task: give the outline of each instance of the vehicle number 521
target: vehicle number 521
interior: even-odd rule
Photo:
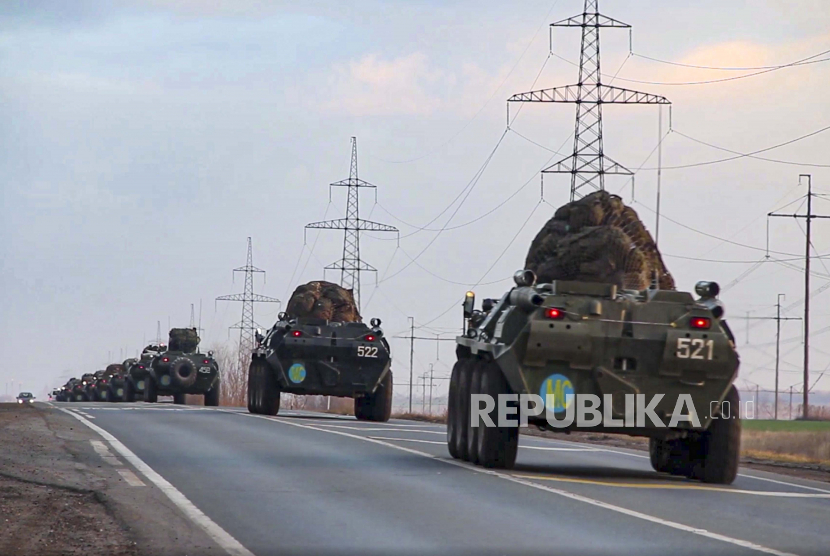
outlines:
[[[378,348],[373,346],[357,346],[357,357],[363,357],[378,358]]]
[[[713,360],[713,353],[714,341],[695,338],[677,338],[676,357],[684,359]]]

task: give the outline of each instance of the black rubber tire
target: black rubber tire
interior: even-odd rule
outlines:
[[[470,391],[472,376],[472,371],[475,365],[475,360],[468,360],[467,364],[458,368],[458,382],[457,405],[456,415],[458,427],[456,438],[456,449],[459,459],[469,462],[468,437],[470,428],[469,424],[470,410]]]
[[[354,409],[355,415],[358,420],[377,422],[386,422],[391,418],[392,406],[393,383],[392,372],[389,371],[373,393],[354,400]]]
[[[649,438],[649,455],[651,464],[653,469],[658,472],[668,472],[669,460],[669,448],[668,443],[664,440],[653,438]]]
[[[700,457],[698,464],[693,472],[693,477],[712,484],[731,484],[737,476],[739,463],[741,435],[741,422],[738,412],[741,397],[733,384],[723,402],[729,402],[730,410],[730,418],[726,419],[719,418],[712,421],[708,429],[701,434],[698,441]]]
[[[273,416],[278,414],[280,407],[280,391],[272,370],[265,361],[261,360],[260,363],[259,389],[258,397],[260,414]]]
[[[458,441],[459,431],[461,424],[461,416],[459,412],[459,379],[461,372],[461,368],[468,364],[468,359],[461,359],[455,363],[450,377],[448,401],[447,424],[447,440],[448,450],[451,456],[455,459],[460,459],[460,455],[458,447]]]
[[[481,382],[484,366],[484,362],[478,359],[473,365],[471,371],[469,394],[467,397],[466,419],[467,431],[467,449],[468,461],[475,464],[479,464],[478,451],[478,435],[483,426],[480,422],[478,427],[472,427],[471,416],[471,397],[472,395],[481,393]]]
[[[256,397],[258,393],[257,382],[258,384],[259,376],[258,371],[260,367],[258,359],[252,359],[251,363],[250,363],[248,372],[247,395],[247,406],[249,413],[255,414],[259,414],[259,408]]]
[[[115,403],[123,401],[122,398],[117,395],[112,386],[109,386],[107,390],[108,391],[109,401]]]
[[[184,405],[186,402],[185,394],[183,393],[174,393],[173,396],[173,403],[179,405]]]
[[[158,400],[158,396],[157,387],[152,377],[148,376],[145,380],[144,401],[148,403],[156,403]]]
[[[510,393],[510,388],[500,368],[494,362],[489,362],[481,368],[481,376],[480,393],[491,396],[497,403],[488,415],[496,426],[490,427],[482,425],[478,427],[477,436],[477,458],[480,465],[489,468],[511,469],[515,463],[518,448],[519,430],[518,425],[498,427],[498,401],[499,395]],[[517,408],[515,418],[518,419],[518,403]]]
[[[215,407],[219,406],[219,404],[221,393],[221,383],[218,379],[212,388],[204,394],[204,406],[209,407]]]
[[[136,401],[136,393],[131,380],[126,380],[124,390],[124,400],[127,402],[132,403]]]
[[[181,386],[186,388],[193,385],[196,381],[197,377],[197,372],[196,365],[189,358],[182,356],[178,357],[170,363],[170,369],[169,373],[172,381]]]

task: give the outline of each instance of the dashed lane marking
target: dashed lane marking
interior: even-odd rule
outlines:
[[[350,430],[372,432],[382,431],[397,432],[413,432],[427,434],[436,434],[445,436],[447,432],[439,431],[430,431],[418,429],[408,429],[400,428],[396,429],[392,428],[376,427],[367,427],[339,425],[325,424],[319,424],[316,426],[321,426],[333,428],[337,428]]]
[[[102,441],[94,440],[90,440],[90,444],[91,444],[93,448],[103,460],[113,466],[118,467],[122,465],[118,458],[111,453],[106,445]]]
[[[96,432],[108,442],[112,448],[131,464],[148,480],[158,488],[192,521],[201,528],[230,556],[253,556],[255,555],[220,526],[213,521],[178,490],[110,433],[78,414],[63,408],[57,408],[77,419],[92,430]]]
[[[600,450],[587,448],[569,448],[549,447],[527,446],[519,446],[520,449],[551,451],[589,452],[601,451]],[[380,440],[400,441],[424,443],[440,445],[446,445],[446,441],[433,441],[418,439],[395,437],[387,437],[369,436],[369,438]]]
[[[117,469],[117,471],[121,476],[130,486],[135,487],[142,487],[146,486],[144,482],[139,479],[133,472],[127,469]]]
[[[477,473],[487,475],[535,489],[551,493],[566,498],[663,526],[759,552],[776,556],[795,556],[794,554],[744,540],[728,536],[701,528],[691,526],[654,516],[575,493],[541,484],[526,479],[457,461],[376,439],[340,431],[297,423],[274,417],[245,413],[239,413],[238,415],[268,420],[296,427],[338,435],[380,445],[438,461]]]
[[[652,489],[664,489],[710,491],[734,494],[789,498],[821,498],[826,499],[830,498],[830,494],[826,494],[795,492],[765,491],[760,491],[684,483],[638,483],[594,480],[552,476],[512,474],[512,476],[525,479],[594,485],[617,488]]]

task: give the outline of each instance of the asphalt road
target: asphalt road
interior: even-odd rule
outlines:
[[[207,408],[161,404],[59,404],[111,434],[253,555],[350,553],[371,554],[696,554],[830,554],[830,485],[744,469],[735,484],[724,488],[654,473],[642,452],[522,436],[516,467],[508,472],[493,472],[453,460],[446,451],[445,426],[397,420],[382,424],[359,422],[352,418],[287,411],[276,417],[253,416],[241,409]]]

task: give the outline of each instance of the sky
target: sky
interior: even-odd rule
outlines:
[[[258,0],[22,0],[0,4],[0,335],[0,388],[40,391],[134,354],[161,329],[189,324],[193,304],[205,347],[236,341],[241,306],[214,298],[242,291],[243,281],[230,270],[245,264],[247,238],[252,237],[254,264],[268,273],[256,281],[255,292],[287,301],[295,285],[324,277],[322,267],[339,259],[343,232],[303,232],[307,223],[345,215],[345,191],[327,185],[349,176],[350,136],[358,137],[359,177],[379,186],[361,195],[361,216],[398,227],[401,235],[364,234],[360,253],[379,273],[362,275],[362,314],[382,318],[387,337],[406,335],[411,315],[420,336],[451,339],[461,324],[460,300],[469,287],[481,298],[500,296],[522,264],[533,236],[569,196],[568,176],[546,175],[543,199],[539,170],[572,151],[573,104],[512,105],[508,130],[506,99],[514,93],[577,83],[579,29],[555,29],[549,39],[548,24],[582,12],[581,0],[529,0],[519,3],[461,0],[272,1]],[[766,218],[771,210],[799,211],[807,186],[799,174],[812,174],[815,212],[830,215],[830,130],[757,155],[779,162],[744,157],[726,162],[673,168],[736,156],[718,148],[749,154],[830,127],[830,61],[805,64],[726,81],[761,70],[729,71],[687,66],[746,68],[785,65],[830,50],[830,6],[823,0],[698,1],[602,0],[600,11],[634,28],[602,30],[602,66],[606,83],[661,95],[673,102],[660,130],[656,106],[605,106],[605,153],[636,172],[634,187],[624,178],[609,178],[607,188],[632,204],[651,231],[656,232],[657,144],[663,134],[659,246],[680,289],[691,289],[697,280],[718,280],[742,358],[741,387],[773,387],[775,324],[775,303],[780,292],[785,316],[798,317],[803,310],[804,220]],[[823,290],[813,298],[811,369],[819,390],[830,390],[830,292]],[[444,393],[454,356],[452,341],[417,340],[414,374],[434,369],[436,397]],[[782,321],[781,389],[801,389],[801,322]],[[815,220],[813,226],[813,274],[811,291],[830,283],[830,220]],[[396,392],[407,392],[409,380],[409,340],[392,340]],[[256,321],[270,327],[280,308],[275,303],[256,306]]]

